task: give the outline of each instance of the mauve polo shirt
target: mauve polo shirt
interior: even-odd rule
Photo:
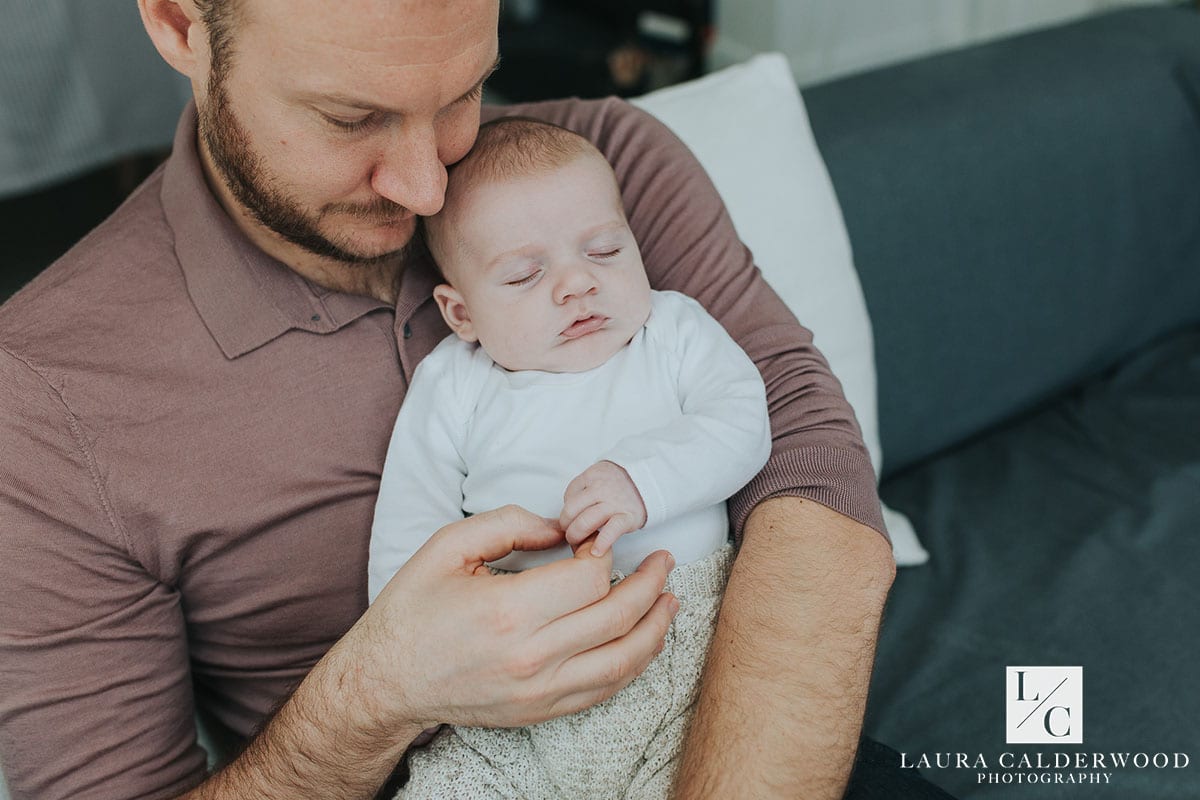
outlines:
[[[234,226],[206,185],[197,154],[193,108],[181,120],[172,156],[114,215],[0,309],[0,758],[15,799],[172,797],[204,779],[206,758],[196,742],[193,714],[198,701],[235,734],[246,737],[365,609],[367,552],[373,507],[391,427],[416,364],[448,333],[430,295],[436,277],[428,262],[408,267],[396,306],[318,287],[261,252]],[[660,124],[621,101],[559,101],[516,109],[574,128],[592,140],[613,163],[653,287],[695,296],[723,324],[763,371],[775,445],[769,465],[729,505],[736,533],[756,502],[780,494],[806,497],[883,531],[871,466],[849,407],[806,332],[761,278],[706,175],[683,145]]]

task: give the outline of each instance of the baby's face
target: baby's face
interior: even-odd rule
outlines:
[[[636,241],[624,217],[618,189],[609,166],[599,155],[582,155],[552,172],[486,183],[469,190],[442,231],[438,255],[454,287],[439,287],[435,294],[449,325],[466,341],[478,341],[494,362],[507,369],[578,373],[600,365],[625,346],[646,321],[650,311],[650,289]]]

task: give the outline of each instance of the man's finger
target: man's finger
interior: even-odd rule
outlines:
[[[610,589],[600,602],[566,610],[558,617],[544,626],[533,639],[540,652],[551,654],[552,658],[568,659],[574,655],[609,643],[628,634],[660,600],[665,582],[674,559],[665,551],[657,551],[646,558],[634,572]]]
[[[670,624],[678,608],[677,602],[673,596],[665,594],[659,596],[649,610],[627,634],[608,643],[583,652],[565,661],[555,675],[556,690],[565,690],[571,694],[595,691],[611,694],[621,689],[645,669],[660,649]],[[577,687],[575,692],[570,692],[570,687]]]
[[[469,572],[481,566],[485,562],[497,560],[516,550],[539,550],[561,543],[563,539],[562,532],[549,521],[519,506],[510,505],[497,509],[480,513],[440,529],[430,541],[439,553],[448,554],[457,567],[460,563]]]
[[[612,563],[611,555],[596,557],[591,555],[589,546],[584,546],[573,557],[562,559],[508,576],[508,596],[516,607],[530,609],[530,623],[540,628],[563,616],[591,605],[607,595],[610,590]]]

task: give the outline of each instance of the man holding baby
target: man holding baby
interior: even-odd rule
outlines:
[[[419,219],[441,211],[447,173],[471,148],[480,124],[482,86],[498,61],[498,0],[139,0],[146,29],[165,60],[191,79],[196,102],[182,118],[172,157],[115,215],[0,310],[0,470],[0,759],[14,797],[373,797],[423,730],[442,724],[514,728],[585,709],[614,695],[647,668],[678,607],[664,588],[672,559],[657,550],[623,581],[609,586],[612,555],[589,550],[515,575],[493,575],[485,565],[518,550],[541,550],[563,542],[561,526],[512,506],[480,513],[434,532],[367,608],[367,549],[388,435],[417,365],[449,332],[432,294],[439,276],[415,238]],[[894,571],[868,459],[850,410],[810,338],[756,272],[700,166],[662,126],[620,101],[560,101],[519,110],[583,134],[611,161],[652,288],[694,296],[748,354],[765,382],[774,445],[768,465],[728,502],[738,544],[674,790],[677,797],[840,797],[855,764],[879,618]],[[892,798],[945,796],[878,757],[860,760],[850,792],[882,791]],[[211,777],[194,731],[195,702],[246,746]]]

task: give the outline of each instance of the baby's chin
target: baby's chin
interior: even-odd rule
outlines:
[[[602,352],[589,357],[581,357],[573,356],[560,368],[551,371],[566,373],[581,373],[595,369],[606,363],[624,347],[623,344],[616,347],[607,348]]]
[[[595,369],[603,365],[626,346],[632,338],[632,334],[622,336],[621,332],[605,330],[581,338],[557,344],[537,359],[505,359],[508,363],[496,361],[498,365],[511,372],[528,371],[537,371],[553,373],[581,373]]]

